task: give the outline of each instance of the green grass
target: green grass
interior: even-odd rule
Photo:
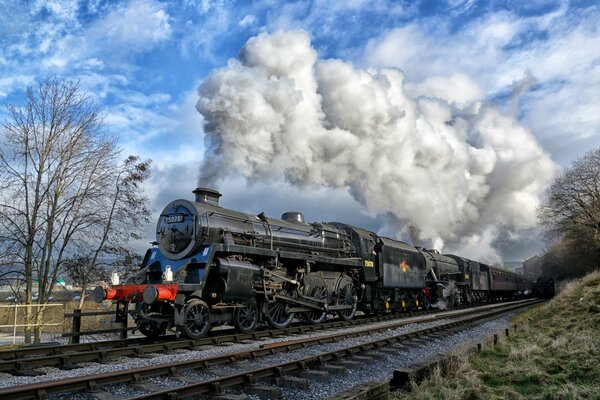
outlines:
[[[445,373],[435,370],[431,378],[419,384],[412,384],[410,392],[394,393],[392,397],[398,399],[536,399],[544,400],[575,399],[600,399],[600,272],[595,272],[579,280],[569,283],[552,301],[531,309],[515,318],[512,323],[519,328],[495,347],[489,339],[484,345],[484,350],[477,354],[463,353]]]

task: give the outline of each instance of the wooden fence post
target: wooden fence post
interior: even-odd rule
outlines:
[[[73,312],[72,332],[73,334],[70,339],[70,343],[80,343],[81,321],[81,309],[75,309]]]
[[[129,302],[125,301],[117,306],[117,312],[116,321],[120,323],[120,339],[127,339],[128,333],[128,310]]]

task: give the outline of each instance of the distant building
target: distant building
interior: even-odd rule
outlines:
[[[504,269],[513,271],[514,270],[518,267],[521,267],[522,263],[521,262],[513,261],[503,261],[503,267]]]
[[[542,272],[542,257],[535,255],[528,259],[523,262],[523,275],[528,278],[535,279],[541,276]]]
[[[516,267],[515,269],[515,273],[520,274],[518,275],[522,275],[524,274],[523,270],[523,266],[519,266],[521,267]]]

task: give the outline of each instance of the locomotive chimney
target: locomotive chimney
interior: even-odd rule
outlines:
[[[287,211],[289,212],[284,212],[281,217],[282,220],[290,222],[299,223],[305,223],[304,215],[302,213],[293,211]]]
[[[216,190],[208,188],[196,188],[193,192],[195,195],[195,202],[217,206],[219,206],[219,198],[223,195]]]

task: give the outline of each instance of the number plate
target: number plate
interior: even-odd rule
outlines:
[[[184,216],[182,215],[173,215],[165,217],[165,219],[167,224],[170,224],[183,222],[184,218]]]

